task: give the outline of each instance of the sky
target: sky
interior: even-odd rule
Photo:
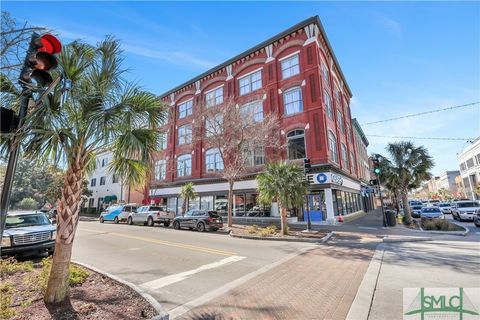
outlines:
[[[129,69],[128,78],[155,94],[161,94],[303,20],[314,15],[319,15],[333,49],[352,92],[351,111],[361,124],[410,114],[480,101],[480,2],[175,2],[40,2],[2,1],[2,10],[8,11],[19,21],[49,27],[57,32],[64,44],[78,38],[93,44],[110,34],[121,40],[124,51],[124,66]],[[364,125],[363,129],[370,143],[368,152],[386,154],[385,148],[388,143],[401,139],[375,137],[370,135],[413,137],[473,138],[480,137],[480,104],[474,106],[379,124]],[[470,144],[465,141],[431,140],[412,140],[417,145],[424,145],[434,158],[435,166],[431,173],[438,175],[447,170],[458,170],[457,154]]]

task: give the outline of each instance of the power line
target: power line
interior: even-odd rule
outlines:
[[[374,137],[386,138],[399,139],[406,139],[433,140],[442,140],[461,141],[472,141],[476,138],[467,138],[447,137],[424,137],[404,136],[392,136],[374,135],[367,135],[365,136]]]
[[[407,118],[419,116],[443,111],[451,110],[476,105],[480,103],[480,101],[469,103],[467,104],[454,106],[445,108],[432,110],[414,114],[411,114],[403,116],[392,118],[377,121],[366,123],[361,124],[362,126],[380,123],[392,121]]]

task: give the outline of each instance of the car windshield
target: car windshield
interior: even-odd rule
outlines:
[[[475,202],[459,202],[458,204],[457,202],[457,207],[461,208],[470,207],[476,207],[479,205]]]
[[[149,210],[152,211],[163,211],[163,208],[161,207],[155,206],[151,206]]]
[[[422,206],[413,206],[412,209],[414,210],[418,210],[422,209]]]
[[[440,212],[438,208],[433,207],[429,207],[427,208],[423,208],[422,211],[424,213],[436,213]]]
[[[15,215],[7,216],[6,221],[6,229],[35,226],[45,225],[49,225],[51,224],[45,214],[41,213],[35,213],[37,214]]]
[[[107,208],[106,211],[108,213],[110,213],[116,210],[121,208],[123,206],[111,206]]]
[[[443,204],[438,205],[441,207],[447,207],[451,205],[447,203]]]

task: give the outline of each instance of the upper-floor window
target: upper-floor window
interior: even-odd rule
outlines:
[[[105,185],[106,181],[106,177],[104,176],[100,178],[100,185]]]
[[[167,133],[165,132],[161,132],[163,133],[160,133],[159,141],[158,150],[165,150],[167,147]]]
[[[113,173],[112,180],[113,185],[114,183],[118,183],[119,179],[118,175],[114,174]]]
[[[329,94],[326,89],[325,91],[324,89],[324,103],[325,101],[327,115],[333,120],[333,112],[331,103],[331,99]]]
[[[218,149],[217,148],[213,148],[206,151],[205,156],[206,171],[208,172],[212,172],[221,171],[224,169],[223,161],[220,153]]]
[[[177,159],[177,176],[180,177],[189,176],[191,175],[192,159],[192,158],[191,154],[186,154],[179,156]]]
[[[255,147],[257,148],[249,149],[245,149],[243,153],[244,158],[246,166],[256,166],[265,164],[265,157],[264,148],[262,147]]]
[[[178,144],[180,145],[184,144],[188,144],[192,142],[192,128],[190,124],[188,124],[178,128]]]
[[[155,179],[158,180],[164,180],[166,177],[166,160],[162,159],[163,160],[157,160],[155,163]]]
[[[329,130],[328,135],[328,144],[330,153],[334,162],[338,163],[338,159],[337,146],[336,138],[332,131]]]
[[[106,158],[103,158],[102,161],[102,167],[106,167],[104,166],[108,165],[108,160],[110,159]]]
[[[255,122],[260,122],[262,121],[264,116],[263,111],[263,104],[261,100],[259,101],[255,101],[244,105],[241,109],[241,113],[246,117],[250,118]]]
[[[480,165],[480,154],[478,154],[475,156],[476,158],[477,165]]]
[[[205,94],[206,104],[206,106],[207,108],[213,106],[223,103],[223,86],[218,88],[217,88],[210,91]]]
[[[262,87],[262,79],[261,70],[260,70],[253,73],[247,75],[239,79],[240,96],[256,90]]]
[[[192,111],[193,105],[193,100],[190,100],[183,103],[178,106],[179,114],[178,118],[180,119],[186,117],[190,115],[192,115],[193,109]]]
[[[294,130],[288,133],[287,134],[287,156],[289,160],[301,159],[306,158],[305,139],[305,131],[298,129],[299,130]]]
[[[356,173],[356,163],[355,158],[353,152],[350,152],[350,159],[352,171],[354,173]]]
[[[329,72],[325,64],[323,62],[322,65],[322,77],[326,84],[329,85]]]
[[[300,70],[299,69],[299,58],[298,53],[294,55],[289,57],[282,60],[281,63],[282,79],[285,79],[292,76],[299,74]]]
[[[337,120],[339,128],[342,133],[345,133],[345,130],[343,120],[343,116],[341,111],[337,109]]]
[[[342,163],[342,167],[346,169],[350,168],[349,167],[349,161],[347,151],[345,144],[342,143],[341,146]]]
[[[302,96],[300,87],[296,87],[288,90],[283,93],[284,107],[284,111],[285,115],[290,115],[301,112],[303,111]]]
[[[460,164],[460,169],[461,171],[465,171],[466,170],[466,166],[465,162],[464,162]]]
[[[96,178],[92,178],[91,181],[90,187],[91,185],[91,187],[95,187],[96,185]]]
[[[341,102],[340,95],[340,91],[335,87],[334,93],[335,97],[335,101],[338,108],[341,108]]]
[[[210,117],[205,120],[205,135],[208,137],[214,136],[215,137],[222,135],[223,131],[223,115],[221,114],[217,114],[214,116]]]
[[[467,168],[470,168],[474,166],[474,162],[473,158],[468,158],[466,162]]]

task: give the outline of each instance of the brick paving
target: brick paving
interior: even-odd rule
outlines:
[[[325,245],[294,258],[252,279],[222,296],[194,309],[179,318],[184,319],[194,320],[266,319],[345,319],[358,288],[362,280],[375,249],[377,243],[373,241],[362,242],[354,241],[339,242],[333,244]]]

